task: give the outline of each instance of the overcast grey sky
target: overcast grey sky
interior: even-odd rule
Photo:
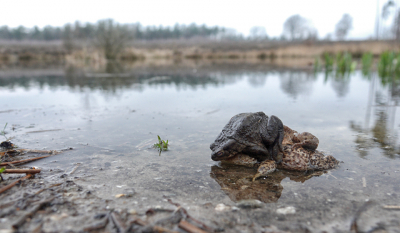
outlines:
[[[94,1],[76,0],[61,1],[51,0],[0,0],[0,25],[7,25],[13,28],[20,25],[31,27],[35,25],[42,27],[47,25],[60,26],[77,20],[83,22],[95,22],[100,19],[111,18],[121,23],[127,23],[140,22],[143,26],[154,25],[160,25],[189,24],[193,22],[210,26],[216,25],[235,29],[246,36],[252,26],[265,26],[268,36],[278,36],[282,34],[284,21],[293,14],[298,14],[310,20],[319,33],[319,37],[325,37],[326,34],[334,31],[335,25],[341,18],[344,13],[350,14],[353,18],[353,28],[348,38],[357,39],[367,38],[374,34],[374,29],[377,4],[377,0],[336,0],[332,1],[322,0],[247,0],[243,1],[227,0],[145,0],[141,1],[133,0]],[[380,0],[380,5],[384,4],[387,0]]]

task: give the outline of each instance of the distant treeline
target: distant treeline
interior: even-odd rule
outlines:
[[[15,28],[11,28],[7,26],[0,26],[0,39],[7,40],[44,40],[48,41],[53,40],[61,40],[66,38],[83,39],[92,39],[96,37],[101,21],[97,23],[87,23],[83,24],[77,21],[73,24],[67,24],[62,27],[45,26],[43,29],[36,26],[32,28],[28,28],[21,26]],[[197,37],[210,37],[225,33],[226,29],[222,27],[209,27],[205,25],[197,25],[193,23],[189,25],[181,25],[177,24],[172,27],[152,26],[143,27],[140,23],[135,23],[133,24],[119,24],[119,28],[123,29],[125,33],[129,35],[133,39],[149,40],[162,39],[176,39],[183,38],[187,39]]]

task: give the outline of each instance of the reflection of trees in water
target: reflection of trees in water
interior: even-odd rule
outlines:
[[[249,84],[253,87],[261,87],[265,85],[267,79],[267,75],[265,73],[261,73],[255,72],[253,73],[247,73],[248,79]]]
[[[230,72],[225,73],[219,72],[209,72],[197,73],[190,69],[190,72],[172,72],[165,74],[158,72],[154,72],[147,70],[137,73],[121,73],[124,69],[120,64],[112,63],[108,63],[105,68],[106,73],[88,73],[81,69],[73,67],[67,67],[65,70],[65,76],[35,76],[27,77],[23,76],[17,77],[0,77],[0,87],[4,87],[11,89],[22,87],[28,90],[32,88],[38,89],[42,89],[47,86],[53,89],[61,88],[67,86],[74,90],[83,91],[87,89],[92,90],[99,90],[104,93],[115,94],[120,90],[128,89],[132,90],[141,91],[146,87],[175,87],[178,91],[188,89],[194,90],[201,89],[205,89],[212,86],[221,86],[237,82],[239,80],[243,79],[244,75],[240,73]],[[265,72],[264,76],[268,75]]]
[[[301,172],[280,170],[272,173],[265,179],[259,179],[253,182],[252,179],[256,172],[256,168],[251,168],[240,166],[222,164],[219,166],[211,166],[210,176],[220,185],[222,190],[227,194],[232,201],[236,201],[254,199],[267,203],[277,202],[281,195],[284,187],[281,185],[281,181],[286,178],[298,182],[304,182],[314,176],[324,175],[325,171],[319,171],[307,173]]]
[[[333,89],[339,98],[344,97],[349,93],[349,89],[350,79],[349,77],[335,77],[331,79],[331,85]]]
[[[357,150],[360,156],[364,157],[368,155],[368,151],[376,147],[378,147],[382,149],[385,156],[389,158],[400,158],[400,144],[398,141],[398,132],[395,128],[396,109],[399,105],[400,95],[399,88],[400,90],[400,83],[394,79],[393,82],[384,84],[378,82],[377,77],[373,76],[370,82],[369,98],[364,126],[362,126],[351,121],[350,124],[350,128],[357,133],[355,142],[357,145]],[[375,120],[372,126],[369,125],[370,117],[373,112]]]
[[[284,72],[280,74],[281,88],[282,90],[290,96],[295,99],[299,96],[302,95],[309,95],[312,91],[312,83],[315,82],[316,78],[314,76],[304,72]]]
[[[31,88],[38,89],[36,88],[42,89],[46,86],[49,86],[52,90],[56,87],[63,86],[67,85],[66,84],[65,78],[62,76],[56,76],[52,75],[50,76],[46,76],[34,77],[36,78],[21,76],[23,77],[20,77],[0,78],[0,87],[5,87],[9,90],[13,90],[13,89],[22,87],[26,90],[30,90]]]

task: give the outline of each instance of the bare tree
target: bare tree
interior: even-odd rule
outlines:
[[[336,25],[335,30],[335,34],[338,40],[344,40],[348,33],[352,28],[353,27],[352,24],[353,19],[352,18],[349,14],[343,14],[342,18],[340,20]]]
[[[73,32],[71,24],[66,24],[64,27],[63,33],[62,37],[63,43],[64,48],[66,49],[68,53],[71,53],[74,47]]]
[[[249,37],[254,40],[260,40],[267,39],[268,37],[265,27],[257,26],[250,28],[250,33]]]
[[[131,36],[126,28],[127,27],[114,22],[111,18],[106,20],[102,20],[98,22],[97,29],[96,38],[96,42],[101,49],[103,49],[106,59],[111,60],[116,59],[119,53],[124,49]]]
[[[331,41],[332,39],[332,33],[328,33],[328,35],[327,33],[324,39],[326,41]]]
[[[385,21],[392,13],[392,9],[395,9],[396,5],[393,0],[388,0],[390,1],[386,2],[382,8],[381,18],[382,17]]]
[[[306,31],[306,40],[313,41],[317,41],[318,39],[318,30],[316,28],[309,26],[307,30]]]
[[[394,18],[393,24],[392,26],[392,30],[396,40],[400,40],[400,11],[398,11]]]
[[[292,41],[295,40],[303,39],[307,31],[308,27],[308,20],[297,14],[298,15],[293,15],[291,16],[285,21],[284,26],[284,31],[283,33],[287,35]]]

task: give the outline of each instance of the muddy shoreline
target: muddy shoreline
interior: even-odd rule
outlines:
[[[382,53],[386,51],[398,51],[399,45],[392,41],[315,41],[293,42],[261,41],[234,41],[190,40],[185,41],[179,40],[162,40],[160,41],[137,41],[131,42],[117,58],[118,61],[128,63],[136,62],[143,63],[183,63],[187,62],[204,63],[220,62],[231,63],[260,63],[273,64],[286,67],[297,66],[305,66],[315,61],[315,57],[321,57],[324,52],[335,54],[342,52],[349,52],[354,58],[359,59],[363,53],[371,52],[376,58]],[[48,64],[87,65],[90,63],[103,65],[107,62],[101,49],[86,41],[77,41],[74,50],[68,51],[64,48],[62,41],[53,41],[49,42],[37,41],[0,41],[0,68],[4,68],[15,65],[22,65],[31,63]]]

